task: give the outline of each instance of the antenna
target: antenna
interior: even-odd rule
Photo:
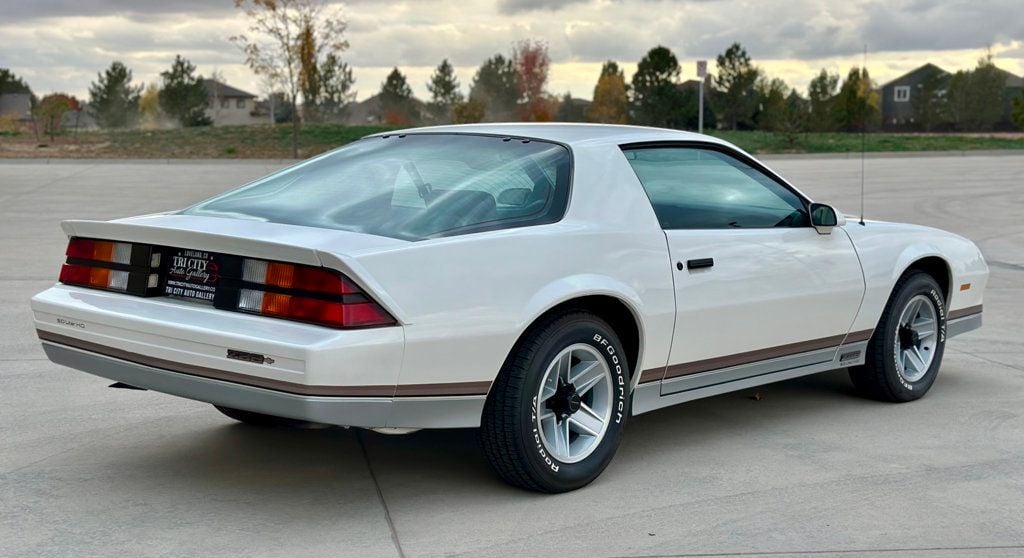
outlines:
[[[861,132],[861,179],[860,202],[860,218],[859,225],[865,226],[864,215],[865,176],[865,153],[866,121],[866,110],[862,113]],[[863,50],[863,55],[861,73],[862,82],[866,72],[866,62],[867,46],[865,42]],[[870,83],[866,85],[870,89]]]

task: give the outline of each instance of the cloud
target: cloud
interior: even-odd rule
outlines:
[[[802,88],[821,66],[845,75],[850,66],[859,63],[862,47],[867,42],[873,77],[882,81],[930,60],[953,70],[971,66],[987,44],[994,44],[997,64],[1018,74],[1024,71],[1021,40],[1024,35],[1024,17],[1019,17],[1019,0],[843,0],[465,0],[458,2],[442,0],[347,0],[343,12],[349,24],[347,37],[352,47],[342,57],[353,66],[361,99],[375,92],[386,73],[395,65],[408,75],[415,92],[424,96],[426,76],[445,57],[454,64],[465,89],[482,60],[496,53],[508,54],[516,40],[535,39],[548,43],[552,60],[550,90],[589,96],[602,61],[613,58],[627,69],[627,80],[638,59],[659,43],[672,49],[682,64],[684,80],[693,77],[695,59],[713,59],[735,41],[741,42],[756,64]],[[155,81],[177,53],[189,58],[205,76],[217,69],[235,86],[261,93],[260,81],[244,66],[242,53],[227,38],[246,29],[247,21],[230,0],[40,0],[8,3],[0,20],[0,64],[24,76],[38,93],[60,90],[82,95],[96,75],[116,59],[127,63],[138,81]]]
[[[572,4],[586,3],[589,0],[498,0],[497,6],[500,13],[511,15],[541,10],[556,11],[560,10]]]

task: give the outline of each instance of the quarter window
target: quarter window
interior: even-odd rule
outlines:
[[[624,149],[624,153],[648,195],[663,229],[706,229],[796,227],[810,226],[803,200],[793,192],[770,177],[740,160],[721,152],[707,149],[678,147]]]

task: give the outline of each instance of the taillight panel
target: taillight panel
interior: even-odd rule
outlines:
[[[390,326],[396,324],[396,320],[349,278],[339,272],[325,268],[227,255],[213,254],[219,262],[215,287],[201,287],[208,292],[200,298],[218,309],[242,312],[315,324],[340,329]],[[60,283],[120,292],[140,296],[175,296],[190,292],[173,281],[168,282],[168,272],[172,266],[172,257],[182,250],[166,247],[91,239],[71,238],[67,251],[67,261],[61,269]],[[199,295],[185,296],[196,301]]]
[[[62,283],[127,293],[142,296],[152,296],[159,293],[159,281],[160,254],[150,246],[137,244],[88,239],[72,238],[69,242],[66,252],[67,259],[61,270],[59,279]]]
[[[242,284],[238,294],[235,310],[341,328],[388,326],[396,323],[393,317],[349,279],[336,271],[304,265],[252,259],[245,259],[243,263]]]

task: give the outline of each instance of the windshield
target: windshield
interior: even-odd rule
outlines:
[[[554,222],[562,217],[568,197],[570,158],[566,147],[543,141],[464,134],[406,134],[367,138],[185,209],[184,214],[260,220],[269,222],[337,229],[410,240],[495,229]]]

